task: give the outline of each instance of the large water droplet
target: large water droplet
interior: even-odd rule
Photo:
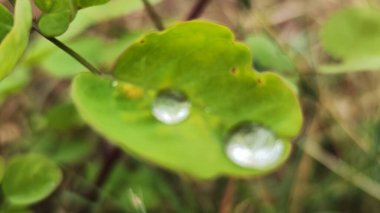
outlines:
[[[190,112],[191,105],[188,101],[186,95],[181,92],[177,90],[166,89],[160,91],[157,95],[152,107],[152,112],[155,118],[163,123],[168,124],[175,124],[179,123],[187,118]]]
[[[242,167],[262,169],[272,165],[278,161],[281,157],[284,150],[284,146],[281,140],[276,137],[274,133],[266,128],[256,124],[252,123],[246,123],[240,125],[232,131],[228,139],[228,143],[226,147],[226,151],[227,155],[233,162]]]

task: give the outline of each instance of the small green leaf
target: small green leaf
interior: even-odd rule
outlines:
[[[51,37],[57,36],[63,34],[68,28],[71,22],[74,18],[77,12],[77,10],[74,4],[73,0],[58,0],[53,2],[51,6],[49,6],[49,10],[43,12],[38,22],[38,26],[41,32],[45,35]],[[44,9],[39,8],[42,10]]]
[[[254,68],[259,71],[264,71],[273,70],[283,75],[289,80],[294,83],[296,83],[298,79],[297,73],[295,72],[296,68],[289,56],[277,45],[273,39],[264,34],[259,34],[248,37],[245,42],[250,49],[253,53],[254,63]]]
[[[54,4],[56,0],[35,0],[35,3],[38,8],[42,11],[44,12],[48,12],[52,9]]]
[[[109,20],[126,15],[137,10],[143,9],[143,5],[140,0],[112,0],[106,4],[99,6],[91,7],[79,10],[75,18],[72,22],[69,29],[59,38],[64,39],[72,38],[87,28],[97,23]],[[150,0],[150,4],[156,4],[162,0]]]
[[[25,0],[21,1],[16,1],[15,9],[15,13],[14,24],[12,28],[9,32],[1,42],[0,49],[0,80],[10,73],[23,53],[27,46],[29,38],[29,32],[31,27],[32,21],[32,13],[31,4],[29,0]]]
[[[5,169],[5,163],[3,158],[2,157],[1,155],[0,158],[0,184],[1,184],[3,177]]]
[[[364,7],[350,7],[337,12],[330,17],[322,27],[320,35],[322,45],[329,54],[337,59],[343,60],[341,63],[329,64],[322,65],[319,70],[319,72],[326,73],[339,73],[370,70],[380,70],[380,64],[378,61],[380,60],[380,11],[376,9]]]
[[[330,17],[322,27],[320,35],[322,44],[328,53],[337,58],[342,59],[347,59],[362,58],[375,55],[380,55],[380,11],[371,8],[361,7],[350,7],[337,12]]]
[[[285,80],[276,74],[270,72],[256,73],[252,71],[251,55],[246,47],[239,43],[233,41],[233,35],[227,28],[211,23],[199,21],[192,21],[176,25],[163,32],[149,34],[132,45],[119,59],[114,72],[116,77],[120,82],[120,86],[113,88],[111,79],[87,74],[82,74],[76,77],[72,85],[72,97],[82,117],[100,133],[128,152],[172,170],[186,173],[199,178],[211,178],[221,175],[243,176],[264,174],[274,169],[284,162],[289,155],[291,146],[289,140],[298,134],[302,121],[302,117],[299,104],[293,91]],[[281,138],[285,148],[278,162],[263,169],[248,169],[237,166],[228,159],[224,151],[226,137],[230,129],[237,124],[247,120],[262,124],[276,133]],[[183,91],[190,99],[192,106],[190,116],[179,125],[165,125],[155,119],[150,112],[155,94],[163,88],[173,88]]]
[[[0,41],[2,41],[7,34],[8,34],[11,29],[13,25],[13,17],[12,15],[4,5],[0,4]]]
[[[4,194],[11,203],[19,205],[28,205],[39,201],[45,198],[54,191],[61,181],[62,177],[61,171],[57,165],[42,155],[36,154],[28,154],[14,157],[9,163],[4,177],[2,186]]]
[[[294,71],[295,67],[293,63],[290,59],[275,43],[271,38],[264,34],[259,34],[248,37],[245,42],[253,53],[255,65],[259,67],[254,67],[260,71],[275,70],[281,72],[285,72]]]

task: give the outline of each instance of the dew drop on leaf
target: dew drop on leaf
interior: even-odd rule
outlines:
[[[168,89],[163,90],[159,91],[153,103],[152,108],[152,113],[156,119],[160,121],[165,124],[177,124],[181,122],[187,118],[190,112],[191,105],[187,98],[185,94],[180,91],[176,90]]]
[[[236,128],[232,130],[227,142],[226,151],[228,158],[236,164],[242,167],[262,169],[272,165],[278,161],[281,157],[284,150],[284,146],[281,140],[276,137],[274,133],[266,128],[261,126],[254,123],[245,123],[240,125]]]

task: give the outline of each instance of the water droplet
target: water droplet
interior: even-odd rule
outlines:
[[[281,140],[276,137],[274,133],[266,128],[256,124],[252,123],[246,123],[240,125],[232,131],[229,137],[228,142],[226,149],[227,156],[235,163],[240,166],[250,168],[255,168],[260,169],[265,168],[274,164],[280,159],[282,154],[284,150],[284,146]]]
[[[191,105],[188,101],[186,95],[181,92],[177,90],[166,89],[160,91],[157,95],[152,107],[152,112],[155,118],[163,123],[168,124],[175,124],[179,123],[187,118],[190,112]]]

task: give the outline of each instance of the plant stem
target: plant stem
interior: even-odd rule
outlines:
[[[154,9],[151,4],[150,4],[148,0],[142,0],[142,1],[144,5],[145,9],[147,12],[150,18],[155,26],[157,30],[161,31],[165,29],[164,25],[163,25],[161,17],[158,14]]]
[[[59,48],[61,49],[72,57],[77,61],[87,68],[94,74],[101,75],[102,73],[94,66],[80,55],[72,49],[66,45],[64,43],[53,37],[49,37],[44,35],[38,28],[34,22],[32,25],[32,29],[51,42]],[[10,0],[8,2],[10,3],[13,8],[15,5],[14,1]]]
[[[65,44],[59,40],[54,37],[49,37],[44,35],[38,28],[34,23],[32,27],[32,28],[41,35],[45,38],[51,42],[59,48],[68,54],[92,72],[93,74],[100,75],[102,74],[96,67],[89,62],[76,52]]]
[[[219,213],[227,213],[231,212],[231,208],[232,208],[234,194],[235,188],[235,181],[231,178],[229,178],[226,186],[225,189],[220,205]]]
[[[323,165],[336,174],[355,186],[362,190],[369,195],[378,200],[380,200],[380,185],[375,181],[351,166],[342,160],[335,157],[322,150],[318,144],[314,141],[307,141],[303,147],[302,147],[305,152],[310,156]]]
[[[211,0],[198,0],[198,1],[193,7],[187,17],[186,20],[190,20],[198,18],[201,15],[208,4],[209,2],[210,4]]]

